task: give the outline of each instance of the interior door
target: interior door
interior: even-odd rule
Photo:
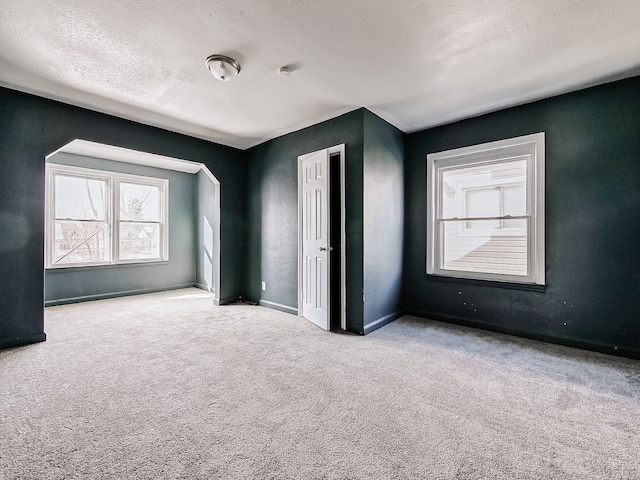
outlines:
[[[301,157],[301,194],[302,247],[302,316],[318,326],[326,330],[330,330],[329,315],[329,204],[329,149],[315,152]]]

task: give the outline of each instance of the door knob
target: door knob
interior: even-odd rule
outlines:
[[[325,247],[319,247],[319,251],[327,251],[327,248]]]

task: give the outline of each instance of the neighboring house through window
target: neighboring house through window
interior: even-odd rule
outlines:
[[[427,273],[436,275],[544,285],[544,133],[530,135],[427,155],[428,189],[428,212]]]
[[[164,261],[168,259],[168,180],[124,174],[53,164],[47,164],[46,248],[45,259],[47,268]]]

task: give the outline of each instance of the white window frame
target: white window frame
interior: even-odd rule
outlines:
[[[545,135],[543,131],[533,134],[434,153],[427,154],[427,274],[441,276],[507,282],[512,283],[545,285]],[[442,172],[453,168],[512,160],[518,157],[526,157],[526,192],[527,200],[526,215],[508,218],[514,219],[527,219],[527,276],[492,273],[483,273],[444,269],[443,247],[444,238],[442,224],[447,221],[478,220],[474,218],[456,218],[442,219]]]
[[[46,190],[45,223],[45,269],[90,267],[110,265],[160,263],[168,261],[169,257],[168,239],[169,225],[169,179],[128,174],[50,163],[46,163]],[[109,239],[110,261],[67,263],[69,264],[54,264],[55,248],[55,175],[71,176],[80,178],[97,179],[106,181],[107,188],[106,195],[105,214],[109,232]],[[120,215],[119,200],[121,183],[128,183],[153,186],[158,187],[160,191],[160,222],[141,222],[145,223],[158,223],[161,230],[159,237],[160,245],[160,258],[143,259],[119,260]]]

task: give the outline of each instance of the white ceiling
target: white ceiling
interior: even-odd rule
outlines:
[[[253,0],[131,0],[127,2],[108,0],[0,0],[0,81],[2,85],[243,149],[364,106],[406,133],[637,73],[640,65],[640,0],[631,0]],[[243,66],[240,75],[230,82],[217,82],[204,66],[205,58],[213,53],[231,55]],[[278,76],[278,69],[287,64],[294,70],[289,79]]]

